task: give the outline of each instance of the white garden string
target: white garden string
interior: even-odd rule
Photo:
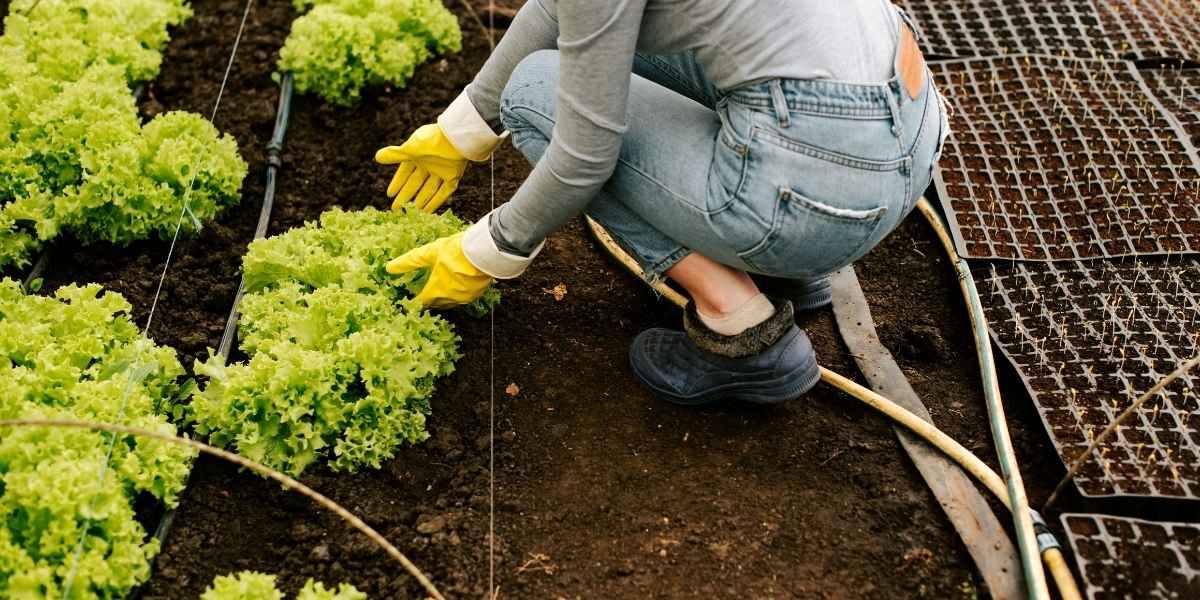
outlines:
[[[494,556],[495,518],[494,435],[494,408],[495,386],[494,364],[495,348],[495,313],[499,308],[498,304],[489,314],[490,321],[489,354],[489,496],[489,521],[488,544],[489,566],[489,586],[488,599],[495,600],[498,596],[498,590],[495,585],[495,561]],[[488,7],[489,24],[485,25],[471,4],[469,0],[460,0],[463,7],[479,27],[485,31],[490,51],[495,50],[494,29],[495,5],[493,0],[489,0]],[[490,209],[495,211],[495,169],[494,152],[489,157],[490,179]]]
[[[148,335],[158,302],[180,233],[185,216],[191,214],[188,203],[194,182],[200,169],[193,169],[181,202],[181,208],[142,334],[145,339]],[[241,20],[209,119],[210,123],[214,121],[233,65],[248,16],[255,0],[247,0]],[[131,363],[127,373],[127,382],[115,422],[119,423],[123,420],[129,398],[134,384],[149,373],[147,366],[139,364],[147,344],[139,343],[137,355]],[[85,526],[82,530],[73,555],[72,561],[65,584],[62,598],[66,600],[70,597],[72,588],[89,528]],[[110,436],[104,459],[99,472],[96,495],[91,498],[92,509],[106,479],[117,436],[114,431]]]
[[[495,420],[494,409],[495,387],[494,362],[495,354],[495,313],[499,308],[498,304],[490,313],[489,388],[489,561],[489,597],[493,600],[498,596],[498,589],[495,584],[495,467],[494,438]],[[489,56],[495,48],[494,31],[495,6],[493,0],[489,0],[489,24],[487,30],[487,37],[489,45]],[[493,151],[489,158],[490,184],[490,210],[495,211],[495,164]]]

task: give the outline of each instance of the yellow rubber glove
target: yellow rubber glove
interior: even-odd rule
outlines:
[[[493,280],[491,276],[479,270],[468,260],[463,251],[463,232],[442,238],[410,251],[403,255],[388,262],[385,268],[389,274],[400,275],[424,267],[431,269],[427,284],[415,298],[428,308],[445,309],[469,303],[482,296]]]
[[[397,210],[406,202],[412,200],[418,208],[426,212],[434,212],[447,200],[457,187],[469,160],[453,146],[440,125],[435,123],[421,126],[401,145],[382,148],[376,154],[375,159],[378,163],[386,165],[398,164],[397,170],[387,189],[388,198],[393,198],[392,210]]]

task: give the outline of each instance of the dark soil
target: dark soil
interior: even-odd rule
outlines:
[[[678,326],[680,316],[603,256],[577,222],[554,235],[528,275],[501,286],[505,300],[495,316],[493,354],[490,322],[451,315],[464,342],[458,371],[441,382],[430,422],[431,441],[402,451],[382,469],[347,476],[313,468],[303,481],[343,504],[389,538],[451,597],[481,597],[488,591],[489,398],[495,397],[495,581],[503,598],[780,597],[874,598],[986,596],[969,556],[882,417],[825,386],[775,409],[735,405],[693,410],[666,405],[639,387],[627,369],[626,346],[638,331],[654,325]],[[144,598],[194,598],[218,575],[248,568],[278,574],[283,588],[293,592],[307,579],[351,582],[374,598],[419,597],[420,589],[398,566],[340,520],[274,484],[212,460],[200,459]],[[483,35],[456,2],[466,37],[464,51],[421,67],[406,90],[373,89],[355,109],[335,109],[310,96],[295,99],[271,232],[278,232],[315,218],[328,207],[384,206],[389,170],[372,163],[373,152],[434,118],[480,66],[489,51]],[[176,250],[150,331],[158,341],[176,346],[187,364],[217,343],[237,282],[240,255],[251,238],[261,199],[264,147],[270,135],[276,91],[269,74],[292,17],[288,2],[256,4],[216,124],[236,136],[251,167],[242,205]],[[955,275],[925,225],[915,216],[861,262],[858,270],[884,336],[939,425],[986,461],[994,463],[977,369]],[[176,33],[142,110],[187,109],[208,113],[241,12],[240,0],[194,2],[196,18]],[[97,280],[133,301],[139,322],[146,317],[168,244],[154,241],[126,249],[95,247],[61,252],[51,265],[51,283]],[[1005,381],[1011,428],[1033,502],[1040,503],[1063,471],[1019,382]],[[826,366],[849,375],[856,371],[837,335],[829,310],[802,317]],[[455,211],[475,219],[491,207],[488,166],[474,166],[462,183]],[[529,170],[523,159],[507,146],[495,158],[496,202],[507,199]],[[545,290],[561,283],[568,289],[561,302]]]

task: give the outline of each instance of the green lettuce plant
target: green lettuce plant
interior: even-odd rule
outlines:
[[[195,371],[209,380],[180,411],[215,445],[235,448],[238,453],[296,476],[313,463],[325,459],[334,470],[355,470],[364,466],[377,468],[403,444],[426,440],[425,421],[436,379],[453,372],[459,341],[448,322],[425,311],[411,298],[425,284],[425,272],[395,278],[384,271],[386,261],[418,246],[464,229],[465,224],[451,214],[431,215],[415,209],[388,213],[371,208],[351,213],[334,208],[313,222],[278,236],[253,242],[243,261],[247,294],[242,298],[239,336],[248,360],[227,366],[217,355],[196,364]],[[469,308],[472,314],[484,314],[498,302],[498,293],[493,290]]]
[[[369,207],[360,211],[349,212],[336,208],[323,213],[317,222],[310,222],[285,234],[253,242],[243,260],[247,291],[256,291],[284,281],[294,281],[311,288],[337,285],[351,290],[384,295],[393,301],[416,294],[424,285],[428,273],[420,271],[396,277],[385,272],[387,261],[426,243],[464,230],[468,225],[448,210],[436,216],[411,208],[401,211],[382,211]],[[491,288],[483,298],[463,308],[470,316],[483,316],[499,301],[499,293]]]
[[[297,476],[318,458],[326,457],[334,470],[355,470],[363,465],[377,468],[402,444],[426,440],[425,418],[435,379],[452,371],[458,339],[444,320],[425,313],[411,299],[397,307],[383,296],[359,293],[338,287],[321,288],[308,292],[295,283],[243,297],[243,347],[252,358],[228,366],[217,356],[196,365],[196,373],[210,378],[189,406],[199,434],[207,435],[213,445],[234,447],[239,454]]]
[[[169,40],[168,27],[180,25],[193,14],[184,0],[14,0],[10,5],[4,28],[5,43],[23,47],[27,60],[34,64],[38,72],[53,79],[69,81],[79,80],[87,68],[95,64],[108,64],[120,66],[127,82],[147,81],[157,76],[161,64],[162,50]]]
[[[86,533],[72,584],[71,598],[120,598],[149,577],[149,561],[160,549],[135,518],[133,507],[136,498],[144,494],[170,507],[176,504],[194,456],[187,448],[124,435],[112,445],[112,456],[104,466],[111,434],[73,429],[27,427],[5,429],[0,436],[0,524],[0,598],[61,597],[81,534]],[[0,419],[59,419],[122,424],[168,434],[176,431],[162,414],[174,399],[188,392],[177,381],[183,370],[172,351],[145,338],[129,317],[130,306],[118,293],[102,293],[99,285],[64,286],[51,297],[26,295],[14,280],[0,280]]]
[[[333,104],[348,106],[358,102],[362,87],[387,83],[400,87],[405,86],[417,66],[436,55],[461,49],[462,34],[456,17],[445,8],[439,0],[294,0],[297,11],[309,10],[293,22],[291,32],[280,52],[279,69],[293,73],[296,88],[301,92],[314,92]]]
[[[215,578],[211,586],[200,596],[200,600],[283,600],[283,594],[277,589],[275,576],[251,571],[243,571],[233,575],[226,575]],[[294,600],[367,600],[367,595],[357,590],[354,586],[343,583],[334,590],[327,589],[323,584],[310,578],[296,596]]]
[[[5,34],[0,39],[0,266],[28,264],[32,252],[66,230],[85,242],[103,241],[122,244],[154,236],[169,237],[184,212],[183,230],[188,233],[240,199],[239,189],[248,169],[231,137],[221,135],[206,119],[190,113],[168,112],[142,126],[128,84],[156,75],[169,26],[183,21],[190,13],[180,0],[46,0],[33,7],[33,0],[17,0],[5,22]]]

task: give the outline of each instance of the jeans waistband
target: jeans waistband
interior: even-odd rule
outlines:
[[[768,108],[773,108],[772,86],[778,86],[789,109],[803,111],[820,111],[833,109],[840,113],[869,115],[890,114],[890,98],[894,93],[892,86],[888,83],[871,84],[826,80],[775,79],[742,86],[726,92],[723,97],[738,104]]]
[[[886,83],[862,83],[833,80],[773,79],[744,85],[724,92],[722,96],[736,103],[756,107],[780,109],[784,103],[789,110],[829,113],[848,116],[871,117],[898,116],[900,106],[907,103],[907,98],[899,97],[906,92],[900,79],[903,60],[924,61],[918,50],[915,57],[901,55],[901,32],[897,30],[893,35],[896,47],[893,59],[893,75]],[[897,13],[900,30],[907,27],[916,41],[920,41],[919,33],[906,13],[900,9],[893,6]],[[922,63],[917,63],[922,71],[928,72]]]

